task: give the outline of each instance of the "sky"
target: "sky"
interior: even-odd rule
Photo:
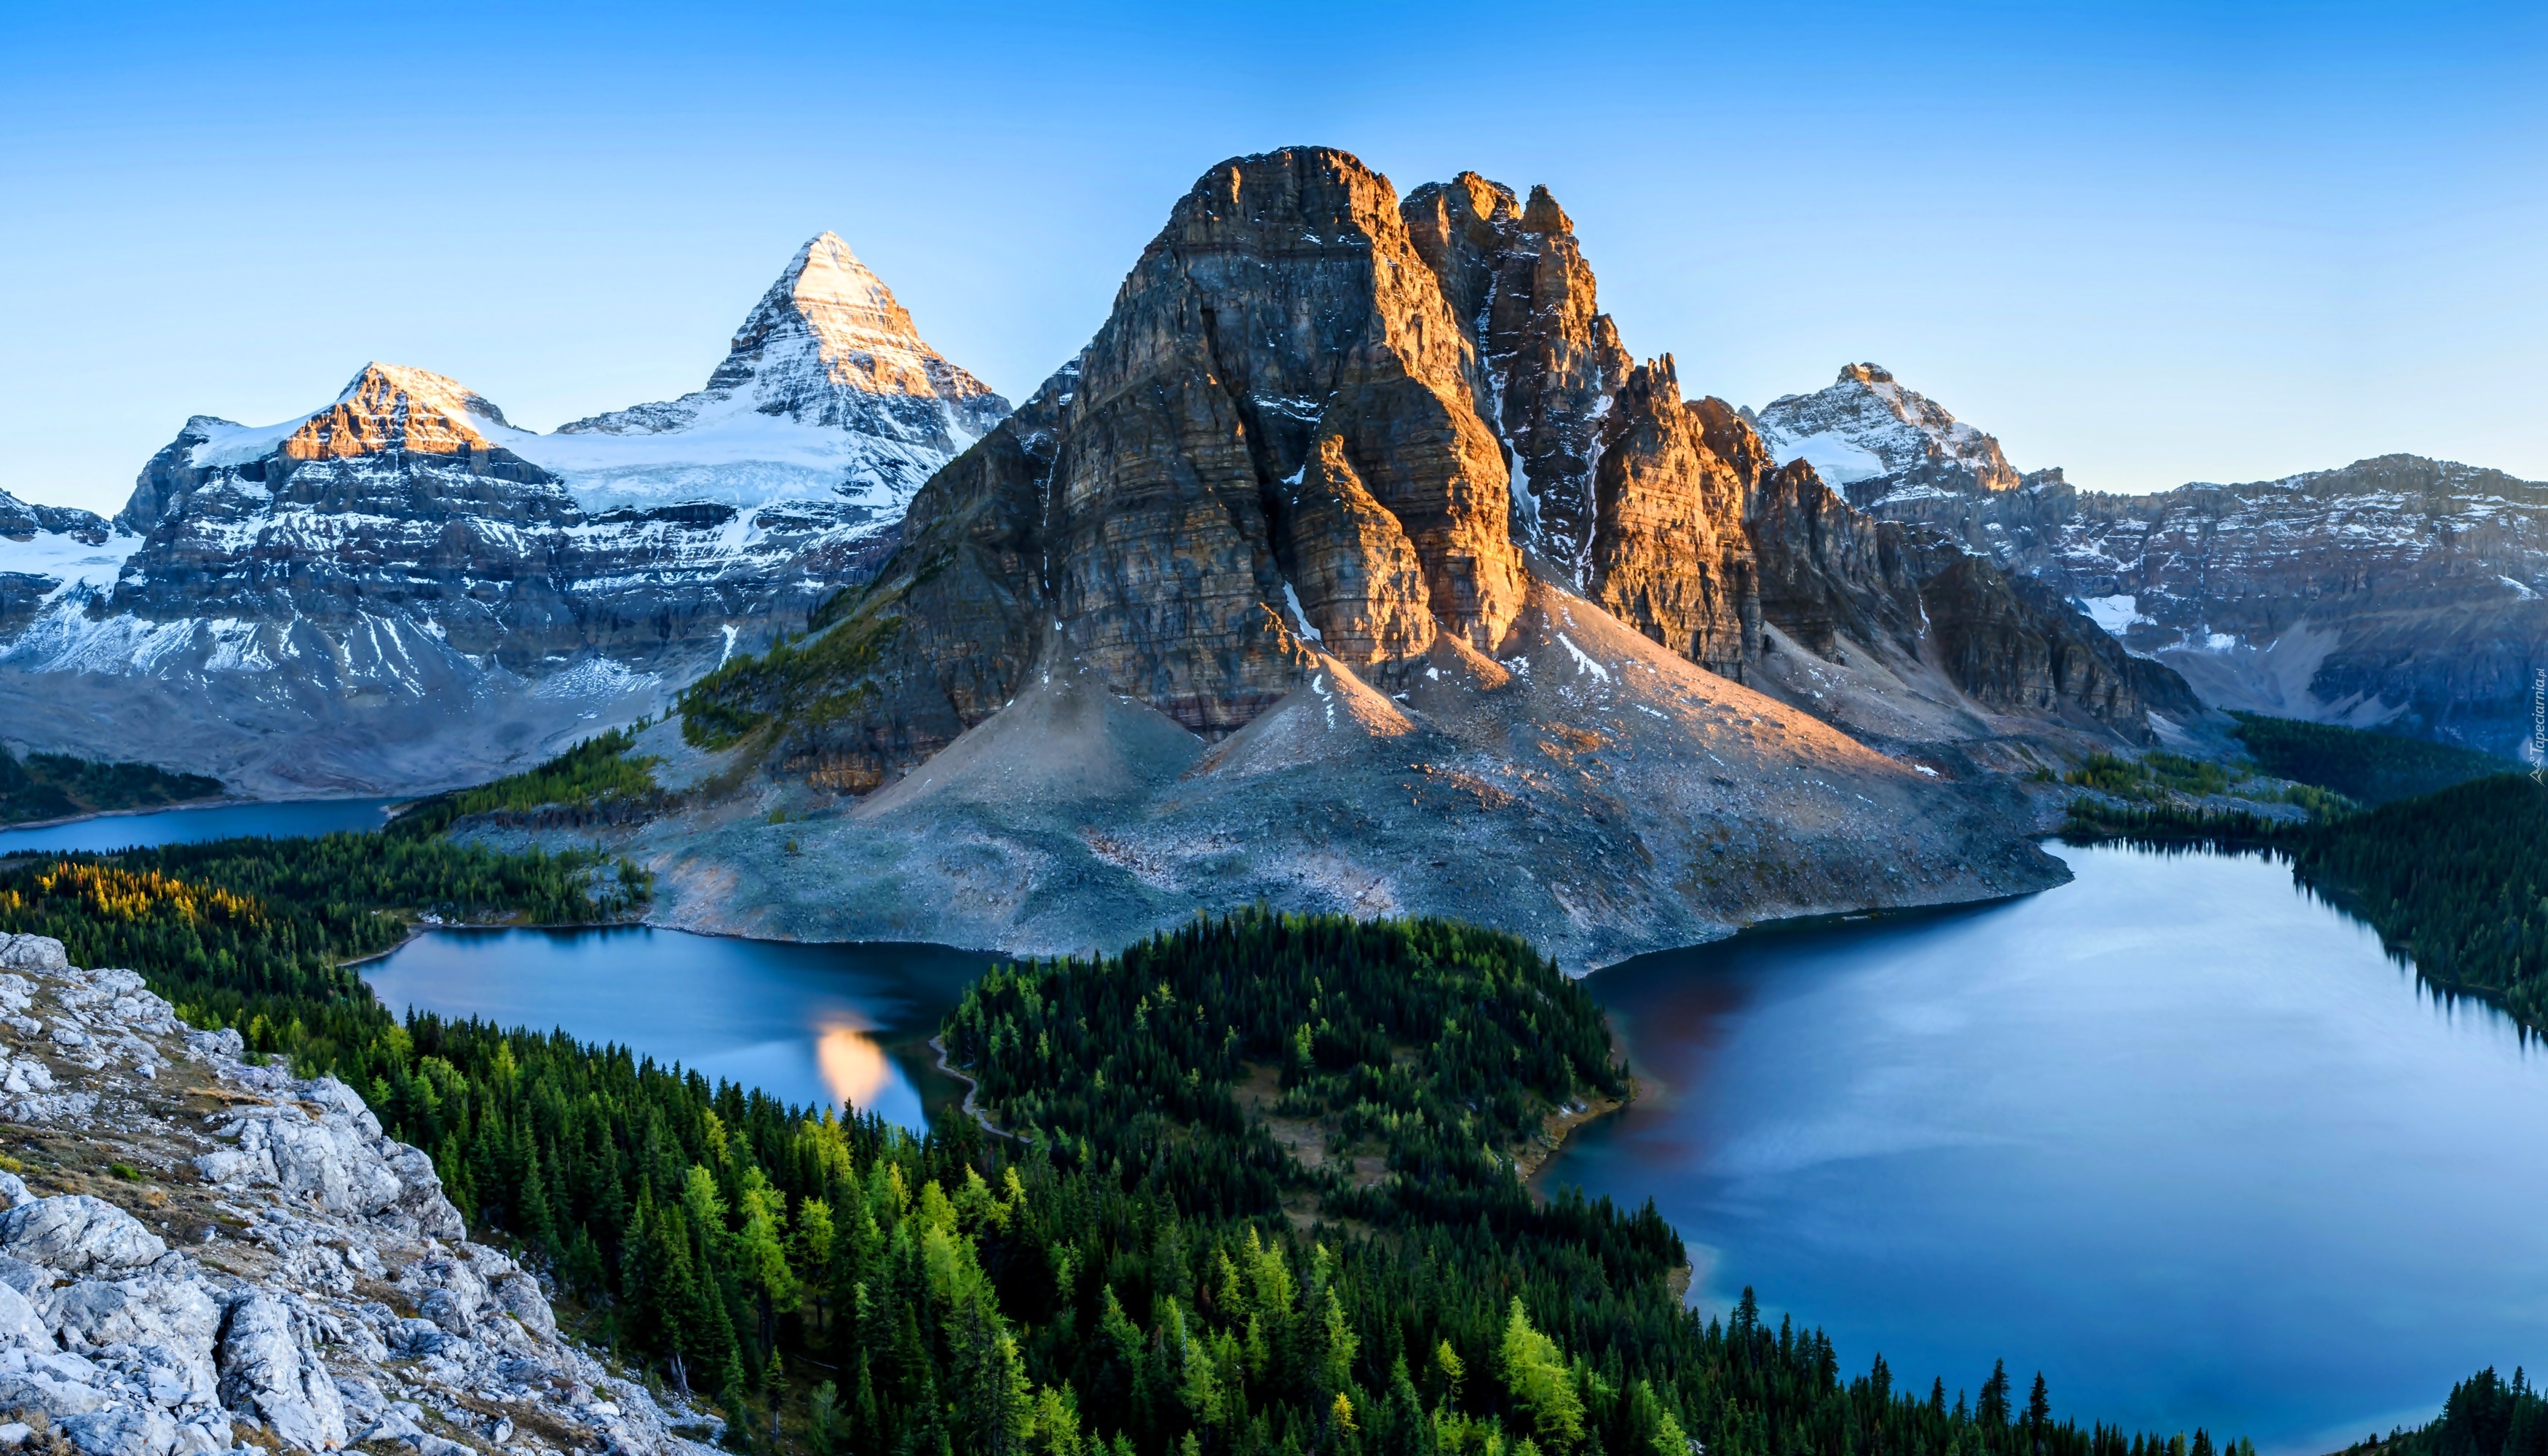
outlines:
[[[1561,200],[1631,351],[1676,354],[1684,391],[1757,406],[1869,360],[2000,438],[2013,463],[2115,492],[2269,478],[2401,450],[2547,477],[2548,6],[2294,4],[1334,5],[811,6],[43,6],[0,0],[0,488],[29,500],[118,509],[141,464],[195,412],[265,424],[318,409],[373,358],[452,374],[530,428],[699,388],[749,307],[807,236],[833,228],[889,283],[940,351],[1019,399],[1085,341],[1173,200],[1219,159],[1300,141],[1343,146],[1409,189],[1467,167]]]

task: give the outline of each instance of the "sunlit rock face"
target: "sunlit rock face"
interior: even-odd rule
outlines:
[[[1786,462],[1722,401],[1685,402],[1670,357],[1639,368],[1621,350],[1566,213],[1544,188],[1518,195],[1471,172],[1399,198],[1389,182],[1339,150],[1300,147],[1223,162],[1199,178],[1129,272],[1106,323],[1076,359],[915,498],[898,551],[870,589],[816,618],[827,634],[804,653],[723,675],[697,696],[702,723],[781,722],[773,769],[861,793],[927,760],[1063,665],[1212,740],[1244,729],[1332,660],[1389,693],[1446,643],[1489,658],[1502,650],[1535,579],[1581,595],[1671,653],[1737,681],[1753,681],[1774,627],[1814,654],[1881,653],[1974,694],[1964,707],[2045,712],[2145,741],[2150,707],[2180,704],[2156,671],[2146,692],[2085,685],[2058,645],[2111,654],[2127,686],[2136,680],[2121,651],[2065,605],[2013,597],[1977,614],[2019,638],[1934,654],[1922,584],[1962,554],[1859,513],[1803,462]]]
[[[1721,675],[1739,679],[1760,650],[1760,593],[1753,543],[1746,527],[1746,502],[1754,485],[1708,445],[1700,416],[1683,403],[1672,357],[1633,371],[1603,420],[1586,576],[1591,597],[1651,639]]]
[[[1511,454],[1517,540],[1572,586],[1583,587],[1595,545],[1594,464],[1603,412],[1634,367],[1609,317],[1598,312],[1594,278],[1574,236],[1572,221],[1545,188],[1534,187],[1525,206],[1510,189],[1467,171],[1445,184],[1425,184],[1410,193],[1403,209],[1412,243],[1435,271],[1453,314],[1467,329],[1483,363],[1483,413],[1502,433]]]
[[[322,410],[262,428],[199,414],[146,465],[114,523],[0,511],[0,704],[25,742],[89,752],[99,721],[114,725],[122,754],[220,775],[253,791],[398,791],[484,777],[606,723],[656,709],[696,674],[803,625],[816,603],[866,577],[893,546],[901,515],[918,485],[1006,413],[1006,402],[930,348],[882,283],[828,232],[808,243],[753,311],[705,391],[541,434],[513,426],[496,405],[458,381],[399,364],[369,364]]]
[[[1997,439],[1958,419],[1934,401],[1901,385],[1890,372],[1868,362],[1846,365],[1833,385],[1815,394],[1784,396],[1748,416],[1782,462],[1802,459],[1861,508],[1883,503],[1897,507],[1940,495],[1966,495],[2016,490],[2024,480],[2007,462]]]

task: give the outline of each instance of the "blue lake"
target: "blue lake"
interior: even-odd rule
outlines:
[[[246,836],[291,837],[378,829],[387,821],[388,809],[402,799],[370,798],[239,803],[101,816],[47,827],[0,830],[0,856],[33,851],[109,851]]]
[[[2078,873],[2073,884],[1990,908],[1757,935],[1625,962],[1589,978],[1626,1042],[1645,1095],[1620,1114],[1579,1132],[1541,1177],[1658,1208],[1684,1234],[1695,1262],[1694,1303],[1715,1314],[1753,1285],[1767,1307],[1829,1330],[1848,1372],[1883,1353],[1897,1381],[1974,1391],[2004,1355],[2021,1391],[2040,1367],[2062,1412],[2138,1426],[2248,1434],[2268,1451],[2322,1452],[2396,1422],[2428,1419],[2451,1383],[2485,1366],[2548,1368],[2548,1056],[2491,1008],[2426,995],[2366,928],[2296,889],[2285,866],[2259,858],[2055,847]]]
[[[969,982],[998,957],[933,946],[776,943],[697,935],[675,930],[631,927],[581,931],[431,931],[361,970],[383,1002],[403,1013],[410,1005],[444,1015],[546,1030],[561,1027],[584,1041],[621,1044],[642,1055],[761,1089],[795,1105],[839,1107],[846,1102],[917,1132],[931,1109],[961,1094],[962,1087],[937,1071],[926,1042]]]

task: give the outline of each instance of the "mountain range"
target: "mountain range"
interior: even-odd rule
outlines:
[[[807,938],[905,938],[1039,951],[1110,946],[1204,907],[1252,903],[1483,917],[1587,964],[1778,916],[1990,897],[2053,881],[2025,780],[2098,748],[2200,740],[2224,705],[2400,727],[2502,748],[2514,684],[2538,658],[2544,487],[2405,456],[2282,482],[2113,498],[2011,467],[1997,441],[1869,364],[1755,410],[1684,393],[1674,358],[1628,355],[1563,208],[1468,172],[1404,194],[1345,152],[1306,146],[1228,160],[1200,177],[1130,271],[1099,333],[1016,410],[928,346],[888,290],[830,233],[808,242],[751,313],[703,390],[532,433],[455,380],[373,363],[324,409],[264,428],[197,416],[149,463],[114,520],[0,498],[0,715],[28,749],[96,743],[261,793],[409,792],[487,778],[600,728],[676,709],[637,740],[668,795],[603,831],[662,872],[664,918],[702,928]],[[478,826],[534,840],[566,831],[534,814]]]
[[[1781,461],[1808,460],[1872,516],[1932,529],[2079,604],[2136,654],[2175,668],[2209,705],[2423,736],[2518,760],[2532,745],[2531,697],[2548,659],[2548,485],[2448,461],[2394,454],[2269,481],[2235,485],[2193,484],[2155,495],[2126,496],[2075,489],[2057,468],[2021,474],[2007,464],[1998,443],[1869,364],[1851,365],[1824,391],[1779,399],[1750,416]]]
[[[1008,413],[1006,402],[929,347],[885,286],[829,232],[807,242],[753,310],[702,391],[535,433],[513,427],[496,405],[457,382],[419,369],[369,363],[328,406],[268,427],[197,415],[143,467],[129,504],[113,519],[0,498],[0,720],[22,745],[74,750],[111,740],[124,755],[210,773],[250,793],[392,792],[480,780],[603,725],[657,709],[696,674],[796,627],[825,595],[873,569],[918,485]]]

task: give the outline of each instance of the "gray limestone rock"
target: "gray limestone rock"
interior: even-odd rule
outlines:
[[[67,966],[66,953],[62,943],[56,939],[33,935],[18,935],[11,938],[5,946],[0,946],[0,967],[37,972],[59,972]]]
[[[212,1269],[174,1251],[131,1215],[90,1196],[36,1199],[20,1178],[0,1179],[0,1199],[21,1204],[0,1216],[0,1411],[27,1410],[31,1420],[0,1431],[0,1447],[57,1432],[81,1456],[258,1456],[232,1444],[234,1420],[265,1450],[322,1452],[353,1439],[398,1442],[423,1455],[474,1456],[470,1446],[423,1430],[421,1407],[385,1398],[382,1383],[393,1379],[456,1421],[465,1396],[551,1408],[570,1420],[606,1389],[628,1412],[601,1433],[625,1456],[704,1456],[651,1398],[561,1339],[536,1279],[499,1250],[469,1242],[423,1152],[389,1138],[352,1089],[331,1080],[297,1081],[285,1067],[242,1065],[236,1036],[191,1034],[128,972],[64,969],[28,976],[0,969],[0,1011],[22,1012],[39,996],[50,997],[92,1045],[136,1061],[191,1059],[254,1098],[227,1129],[243,1141],[206,1159],[217,1170],[260,1185],[258,1196],[216,1201],[246,1228]],[[99,1100],[83,1062],[64,1067],[64,1092],[24,1093],[65,1117],[76,1138]],[[402,1319],[384,1302],[359,1298],[363,1280],[393,1283],[438,1319]],[[49,958],[21,936],[0,936],[0,948],[24,961]],[[136,1128],[119,1123],[119,1157]],[[158,1151],[191,1151],[184,1134]]]
[[[555,1317],[547,1300],[542,1296],[536,1280],[525,1274],[515,1273],[503,1277],[497,1282],[495,1292],[504,1310],[514,1316],[525,1326],[543,1335],[554,1336],[556,1332]]]
[[[476,1333],[476,1323],[473,1314],[450,1289],[436,1289],[427,1293],[419,1303],[419,1310],[423,1317],[443,1330],[462,1339],[470,1338]]]
[[[67,1195],[36,1201],[0,1216],[0,1252],[67,1273],[128,1270],[151,1264],[167,1252],[164,1242],[130,1215],[100,1199],[86,1195]]]
[[[68,1416],[59,1423],[63,1435],[86,1456],[172,1456],[178,1445],[178,1426],[158,1410],[121,1405]]]
[[[231,1305],[222,1326],[219,1353],[221,1402],[234,1410],[255,1413],[284,1443],[314,1452],[345,1444],[348,1435],[341,1399],[330,1376],[303,1333],[302,1322],[281,1299],[261,1292],[244,1296]]]

